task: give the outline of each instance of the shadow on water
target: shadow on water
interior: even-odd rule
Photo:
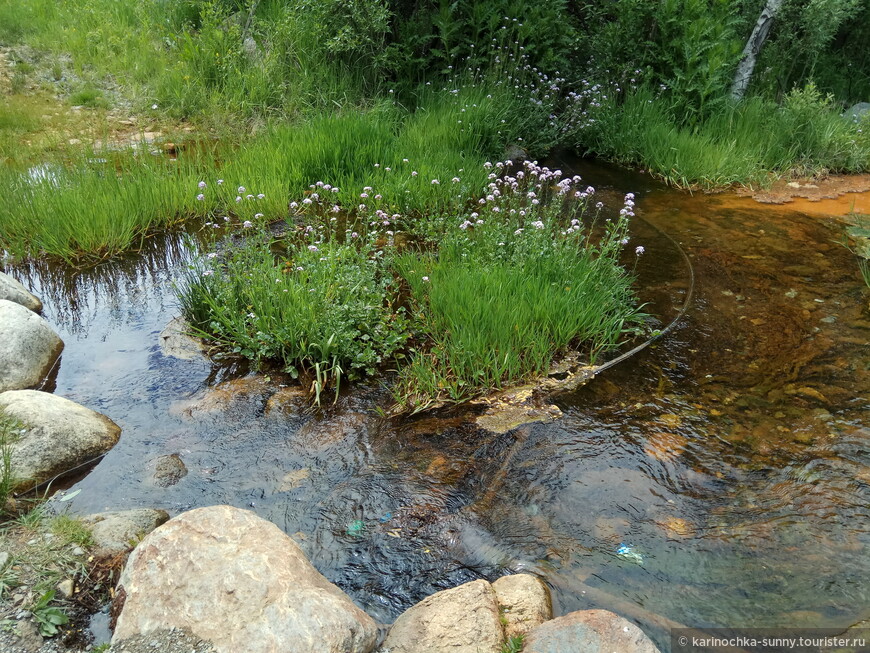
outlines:
[[[67,341],[54,391],[107,414],[124,428],[120,443],[79,483],[69,507],[79,513],[147,506],[175,512],[222,503],[251,509],[297,538],[315,565],[376,618],[385,622],[433,591],[521,570],[541,575],[552,587],[557,611],[603,607],[635,619],[667,650],[666,629],[677,623],[695,627],[760,626],[848,627],[870,616],[870,518],[870,433],[866,420],[870,384],[868,299],[848,251],[837,244],[841,228],[836,221],[778,209],[733,207],[724,196],[688,196],[609,167],[563,160],[592,183],[605,203],[617,209],[626,190],[637,193],[638,220],[632,239],[647,249],[635,264],[650,309],[665,325],[689,292],[685,268],[675,248],[652,225],[674,237],[691,258],[696,274],[695,301],[677,328],[653,346],[557,401],[565,415],[554,423],[523,426],[502,436],[481,431],[463,410],[400,420],[383,420],[375,408],[388,402],[387,393],[375,383],[342,397],[334,410],[319,416],[305,410],[299,394],[279,377],[240,377],[201,358],[182,360],[163,354],[159,334],[179,310],[172,289],[191,252],[176,236],[153,240],[142,255],[83,272],[37,263],[11,272],[44,298],[47,318]],[[154,477],[160,456],[178,454],[188,474],[167,488]]]

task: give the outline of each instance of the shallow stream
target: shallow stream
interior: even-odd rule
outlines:
[[[37,263],[10,271],[43,298],[46,316],[67,344],[54,381],[48,389],[108,415],[123,428],[120,444],[70,488],[81,491],[67,504],[76,513],[153,506],[173,513],[223,503],[252,509],[296,538],[317,568],[378,620],[388,622],[427,594],[471,580],[524,571],[538,574],[551,586],[557,613],[592,607],[611,609],[638,622],[667,651],[670,626],[714,627],[786,626],[847,628],[870,617],[870,377],[868,293],[842,240],[842,223],[835,219],[753,204],[729,196],[676,193],[640,176],[574,161],[570,164],[617,210],[624,192],[636,192],[638,216],[678,241],[693,263],[696,280],[692,305],[677,327],[655,345],[603,373],[583,388],[553,399],[565,414],[553,423],[526,425],[500,436],[479,430],[466,410],[391,421],[375,409],[390,402],[376,383],[345,396],[323,416],[304,411],[294,388],[279,388],[282,378],[243,377],[240,370],[165,355],[160,333],[179,311],[172,288],[190,253],[176,236],[151,240],[143,254],[83,272]],[[645,298],[665,322],[684,301],[690,283],[683,259],[671,242],[640,221],[632,243],[646,246],[636,265]],[[177,453],[189,473],[166,488],[154,478],[158,458]]]

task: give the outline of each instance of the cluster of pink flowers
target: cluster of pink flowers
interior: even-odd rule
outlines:
[[[605,205],[601,202],[592,203],[591,199],[595,194],[595,189],[583,183],[579,175],[565,176],[561,170],[553,170],[534,161],[525,161],[518,165],[508,160],[493,163],[488,162],[483,166],[490,172],[485,194],[474,202],[474,210],[463,216],[458,226],[459,230],[467,233],[469,239],[474,238],[472,232],[492,223],[499,237],[506,240],[509,233],[521,238],[527,230],[549,232],[556,238],[561,237],[587,238]],[[616,219],[606,218],[600,249],[611,253],[627,244],[629,219],[634,216],[634,193],[628,193]],[[634,250],[639,257],[645,251],[641,245]],[[506,245],[500,241],[499,246]]]

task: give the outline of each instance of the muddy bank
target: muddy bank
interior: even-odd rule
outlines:
[[[870,174],[857,174],[853,175],[829,175],[817,178],[778,179],[767,189],[740,188],[735,193],[737,197],[743,199],[750,198],[760,204],[786,205],[792,211],[821,216],[841,216],[851,213],[870,213]],[[734,202],[734,208],[751,208],[753,204],[746,202]]]

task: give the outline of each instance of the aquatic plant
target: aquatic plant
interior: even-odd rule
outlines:
[[[14,255],[19,257],[46,255],[62,259],[76,265],[96,262],[136,248],[142,239],[154,231],[180,225],[194,215],[196,202],[186,190],[202,173],[202,167],[215,166],[208,158],[184,158],[178,161],[138,156],[133,151],[119,154],[109,160],[104,157],[76,157],[66,164],[40,166],[26,171],[0,167],[0,192],[15,200],[0,205],[0,245]]]
[[[443,215],[437,222],[443,233],[436,249],[399,255],[394,266],[411,287],[419,353],[401,371],[396,393],[401,402],[419,410],[437,402],[460,401],[547,371],[554,357],[570,347],[582,347],[593,361],[598,353],[614,346],[642,320],[631,290],[631,276],[619,265],[621,252],[628,243],[628,220],[633,214],[633,196],[628,196],[618,217],[601,218],[602,205],[594,200],[594,189],[586,186],[578,176],[562,178],[562,173],[528,161],[518,166],[509,161],[495,164],[484,196],[458,217]]]
[[[204,335],[231,352],[261,364],[273,360],[295,376],[306,375],[317,398],[325,388],[378,371],[388,364],[401,370],[396,395],[406,405],[419,410],[439,401],[460,401],[547,370],[553,357],[570,346],[583,346],[591,357],[619,342],[641,319],[631,292],[631,277],[619,265],[634,201],[630,195],[617,217],[598,220],[602,204],[590,202],[595,190],[530,161],[518,166],[510,161],[480,166],[489,182],[479,194],[463,190],[462,176],[421,181],[429,187],[452,189],[457,201],[425,214],[392,212],[396,205],[374,185],[362,186],[346,205],[335,198],[347,196],[346,190],[318,180],[298,201],[291,201],[289,229],[277,244],[261,212],[248,219],[239,212],[206,224],[225,238],[193,265],[180,294],[185,317]],[[239,187],[235,202],[240,211],[254,212],[261,199]]]
[[[870,216],[852,212],[849,217],[852,223],[846,230],[847,238],[844,244],[857,257],[858,267],[861,277],[869,289],[870,287]]]
[[[259,363],[277,360],[293,377],[308,376],[317,399],[327,386],[337,391],[343,379],[354,380],[373,372],[398,353],[407,338],[402,309],[394,305],[396,295],[394,278],[383,273],[382,257],[370,254],[378,235],[372,230],[363,239],[349,229],[346,237],[338,237],[335,212],[329,218],[324,211],[332,191],[339,188],[320,182],[294,208],[309,207],[310,224],[292,226],[277,254],[272,247],[275,241],[263,212],[254,212],[267,195],[249,193],[239,185],[235,213],[205,225],[224,238],[216,243],[217,249],[193,263],[179,292],[184,315],[194,327],[224,349]]]

